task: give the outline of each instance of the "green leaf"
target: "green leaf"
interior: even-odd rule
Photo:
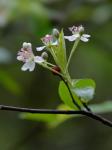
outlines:
[[[70,118],[74,117],[74,115],[70,115],[56,114],[38,114],[24,113],[20,113],[19,117],[22,119],[25,119],[33,121],[37,121],[47,123],[48,127],[52,127],[53,128],[57,126],[63,122],[69,119]],[[57,110],[71,110],[70,107],[67,106],[63,104],[60,104],[57,108]]]
[[[65,115],[61,114],[57,114],[57,121],[56,119],[57,122],[55,124],[56,126],[60,124],[73,117],[75,116],[73,115],[67,115],[63,114]],[[74,110],[72,109],[68,106],[64,104],[60,104],[57,108],[57,110]]]
[[[67,88],[64,82],[62,81],[60,81],[59,88],[59,95],[61,99],[66,105],[72,107],[70,108],[74,108],[74,105],[72,101],[71,97]]]
[[[95,91],[95,82],[91,79],[76,79],[78,80],[73,80],[72,83],[72,88],[71,89],[73,92],[74,93],[84,102],[88,102],[89,101],[93,98]]]
[[[39,114],[25,113],[21,113],[19,116],[21,117],[19,118],[26,119],[34,121],[38,121],[50,123],[50,122],[54,122],[56,118],[56,115],[54,114]]]
[[[66,71],[65,70],[66,64],[67,64],[66,53],[66,49],[64,35],[63,30],[62,30],[59,36],[59,45],[58,46],[54,46],[52,47],[55,54],[56,58],[54,58],[58,66],[61,68],[62,72]]]
[[[60,81],[59,88],[59,94],[62,101],[68,106],[73,109],[77,110],[77,108],[74,104],[70,95],[69,91],[67,87],[63,81]],[[72,93],[74,98],[77,103],[81,106],[80,100],[78,98],[74,93]]]
[[[112,112],[112,101],[107,101],[99,104],[95,104],[89,105],[89,106],[93,112],[102,114],[103,113],[107,113]]]

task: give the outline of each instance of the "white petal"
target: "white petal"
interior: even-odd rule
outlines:
[[[88,38],[81,36],[81,38],[80,39],[84,42],[88,42],[90,40]]]
[[[31,62],[27,62],[22,66],[21,70],[24,71],[28,70],[29,68],[29,71],[33,71],[35,67],[35,62],[33,61],[29,61]]]
[[[23,42],[23,48],[26,48],[27,46],[27,42]]]
[[[32,47],[31,43],[24,42],[23,44],[23,48],[31,48]]]
[[[90,36],[92,35],[85,34],[81,35],[86,38],[92,37]]]
[[[58,45],[58,41],[56,41],[51,44],[51,45],[56,46],[54,45]]]
[[[25,71],[29,69],[29,65],[28,62],[24,64],[21,69],[23,71]]]
[[[40,56],[35,56],[34,58],[34,62],[39,63],[45,62],[44,61],[44,59]]]
[[[17,56],[17,60],[22,61],[23,59],[23,57],[21,56]]]
[[[71,36],[64,36],[64,38],[70,41],[75,41],[79,36],[79,34],[75,34]]]
[[[42,51],[46,46],[40,46],[42,47],[37,47],[36,50],[38,51]]]
[[[30,72],[34,70],[35,66],[35,62],[34,61],[30,61],[32,62],[29,62],[29,70]]]

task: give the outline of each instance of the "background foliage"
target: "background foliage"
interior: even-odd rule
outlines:
[[[112,6],[112,0],[38,0],[0,0],[0,104],[7,104],[19,106],[24,106],[38,108],[55,108],[60,102],[57,89],[59,83],[59,79],[51,74],[49,71],[44,70],[38,66],[36,70],[32,73],[27,72],[23,72],[20,70],[21,64],[16,59],[16,55],[21,46],[24,41],[32,43],[34,47],[41,45],[40,40],[41,37],[50,32],[53,27],[60,29],[64,26],[65,34],[67,31],[66,27],[83,24],[87,33],[91,34],[92,38],[88,44],[80,43],[76,53],[75,53],[70,69],[73,78],[93,78],[96,82],[96,94],[93,103],[98,103],[112,99],[112,33],[112,12],[111,14]],[[111,128],[106,127],[92,120],[83,118],[72,118],[54,129],[50,127],[48,129],[44,123],[18,119],[19,114],[11,112],[0,112],[0,149],[7,150],[19,149],[22,150],[46,150],[51,148],[61,150],[71,150],[75,148],[78,150],[95,150],[99,149],[106,150],[112,150],[112,132]],[[104,115],[110,119],[112,114]],[[67,45],[68,53],[71,45]]]

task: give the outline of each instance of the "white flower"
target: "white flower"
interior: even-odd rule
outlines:
[[[53,37],[54,36],[50,35],[47,34],[46,36],[41,39],[44,44],[44,46],[38,47],[36,49],[37,51],[41,51],[47,47],[58,45],[58,41],[54,41]]]
[[[35,67],[35,63],[41,63],[45,60],[40,56],[34,56],[32,49],[32,47],[31,43],[27,43],[25,42],[24,41],[23,46],[19,52],[18,53],[17,60],[24,62],[24,64],[21,69],[24,71],[29,70],[29,71],[33,71]]]
[[[69,28],[69,29],[72,33],[72,35],[70,36],[64,36],[64,38],[70,41],[74,41],[78,38],[80,38],[80,40],[84,42],[88,42],[89,40],[90,35],[86,34],[82,34],[83,31],[84,33],[84,27],[82,25],[78,27],[74,26]]]

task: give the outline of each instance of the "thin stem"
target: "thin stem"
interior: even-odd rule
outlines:
[[[70,54],[68,60],[66,67],[65,72],[67,72],[70,62],[74,52],[75,52],[77,46],[80,40],[80,36],[79,39],[78,37],[74,44]]]
[[[81,108],[76,101],[73,96],[68,84],[68,82],[63,79],[63,80],[66,85],[68,89],[73,102],[77,107],[80,111],[81,109]],[[80,101],[84,107],[87,111],[91,111],[91,109],[86,105],[87,104],[82,102],[82,101]]]
[[[16,107],[12,106],[0,105],[0,110],[12,111],[23,112],[31,113],[46,114],[59,114],[70,115],[74,115],[78,114],[83,115],[98,121],[102,123],[107,126],[112,127],[112,122],[94,113],[88,111],[80,110],[76,111],[72,110],[63,110],[47,109],[34,109],[30,108]]]
[[[91,110],[87,105],[87,104],[81,101],[81,102],[86,109],[87,111],[91,111]]]
[[[57,57],[52,47],[49,49],[49,50],[54,59],[56,64],[57,64]]]
[[[50,63],[46,61],[45,64],[49,65],[50,66],[54,67],[55,65]]]
[[[46,64],[40,63],[38,63],[39,65],[51,71],[52,72],[54,72],[58,75],[63,77],[64,79],[65,77],[65,76],[59,72],[53,69]],[[53,68],[55,66],[54,64]]]
[[[67,87],[73,102],[75,105],[75,107],[76,105],[78,109],[81,110],[81,108],[76,101],[73,96],[67,81],[61,76],[60,77],[63,81]],[[80,101],[87,111],[91,111],[91,110],[86,104],[81,101]]]
[[[61,78],[67,87],[69,92],[72,99],[72,101],[79,110],[81,110],[81,108],[78,104],[74,98],[70,89],[67,81],[61,76]]]

